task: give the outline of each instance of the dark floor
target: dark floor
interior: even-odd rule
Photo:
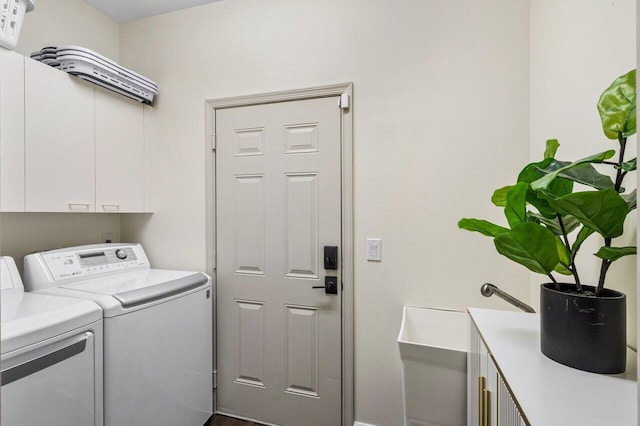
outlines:
[[[257,423],[248,421],[240,420],[233,418],[221,415],[214,415],[211,420],[206,426],[261,426]]]

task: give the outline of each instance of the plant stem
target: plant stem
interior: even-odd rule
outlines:
[[[580,279],[578,275],[577,269],[575,263],[575,255],[572,251],[571,248],[564,223],[560,214],[558,214],[557,217],[562,233],[565,245],[567,249],[571,255],[571,259],[570,270],[574,277],[577,291],[581,294],[583,291]]]
[[[604,286],[605,277],[610,265],[611,265],[611,261],[609,260],[603,259],[600,272],[599,282],[598,286],[596,290],[596,296],[600,296],[603,290]],[[605,238],[605,246],[610,247],[611,243],[611,238]],[[608,246],[607,244],[608,241]]]
[[[614,189],[619,192],[624,178],[627,174],[622,169],[622,165],[624,161],[624,157],[626,146],[627,138],[622,136],[622,132],[618,132],[618,140],[620,144],[620,149],[615,182],[614,185]],[[610,260],[604,259],[602,261],[598,285],[596,289],[596,296],[600,296],[604,287],[605,278],[611,262]],[[608,237],[605,237],[605,247],[611,247],[612,238]]]
[[[627,138],[622,137],[619,133],[620,150],[619,159],[617,165],[618,167],[616,173],[616,179],[614,189],[619,192],[621,187],[623,178],[626,174],[624,170],[622,169],[622,165],[624,161],[624,157],[626,146]]]
[[[548,275],[548,276],[554,284],[554,286],[557,291],[561,291],[560,285],[558,283],[556,279],[555,279],[551,273],[550,273],[546,275]]]

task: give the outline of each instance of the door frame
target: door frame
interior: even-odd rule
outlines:
[[[346,95],[346,106],[341,104],[341,186],[342,280],[342,354],[342,426],[350,426],[354,424],[354,295],[353,200],[353,82],[257,94],[205,100],[205,170],[206,259],[207,271],[211,274],[216,286],[216,238],[215,219],[216,209],[215,154],[216,143],[215,130],[216,110],[228,108],[299,100],[303,100]],[[217,368],[216,359],[216,333],[214,324],[213,348],[214,358],[214,413],[216,407],[215,394],[215,372]],[[214,294],[214,304],[217,299]]]

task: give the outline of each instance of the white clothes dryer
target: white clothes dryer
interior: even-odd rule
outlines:
[[[24,279],[26,290],[40,293],[78,297],[95,301],[102,307],[104,318],[104,417],[106,426],[202,426],[213,413],[212,352],[213,348],[211,279],[205,273],[152,269],[141,245],[112,243],[68,248],[27,255],[24,260]]]
[[[43,425],[70,426],[103,425],[103,362],[102,355],[103,333],[102,310],[98,305],[91,301],[40,294],[24,293],[24,289],[14,261],[11,257],[0,257],[1,317],[1,425],[6,426]]]

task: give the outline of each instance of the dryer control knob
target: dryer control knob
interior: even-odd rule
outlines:
[[[119,259],[123,260],[127,258],[127,254],[125,250],[121,249],[117,249],[115,252],[116,257]]]

